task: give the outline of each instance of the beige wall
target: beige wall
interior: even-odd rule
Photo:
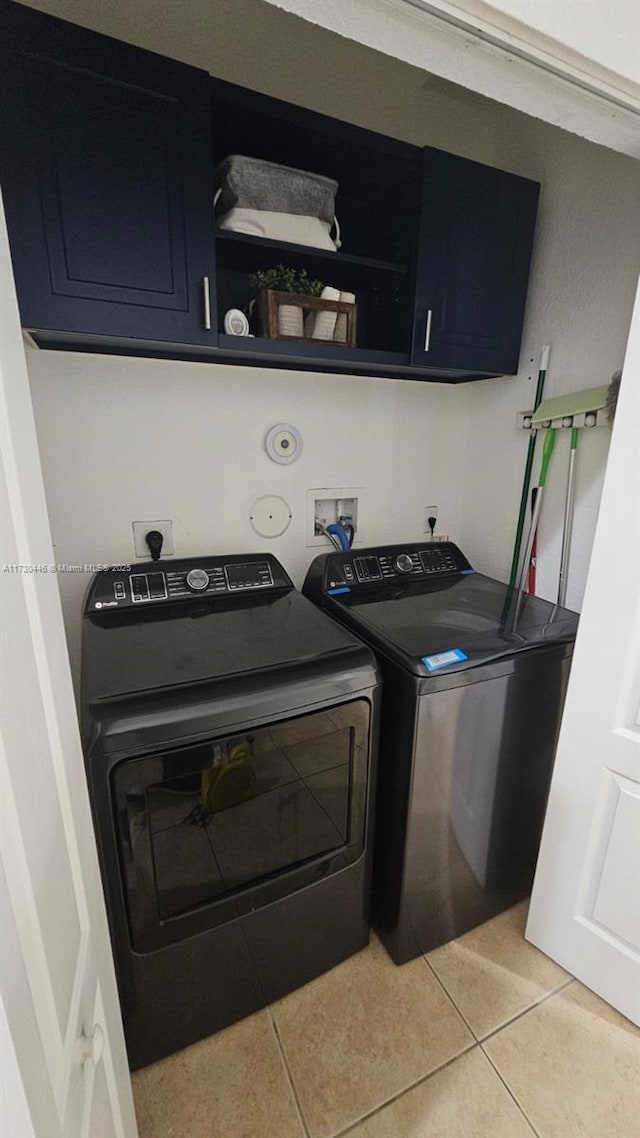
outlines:
[[[72,564],[111,560],[118,563],[133,559],[131,521],[173,518],[176,556],[270,549],[301,584],[309,560],[322,549],[305,547],[306,489],[329,486],[364,487],[365,541],[419,540],[422,530],[424,505],[439,504],[441,520],[454,532],[458,531],[460,479],[449,475],[449,462],[463,451],[466,397],[460,389],[386,380],[271,371],[259,369],[30,351],[28,357],[57,563]],[[273,493],[286,498],[294,517],[285,535],[269,542],[257,537],[249,523],[250,506],[258,496]],[[295,424],[303,436],[303,453],[293,466],[273,464],[263,448],[268,428],[281,420]],[[59,578],[73,661],[77,663],[80,605],[89,577],[63,573]]]

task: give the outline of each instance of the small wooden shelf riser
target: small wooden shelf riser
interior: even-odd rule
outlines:
[[[302,294],[294,294],[272,290],[265,290],[260,294],[258,307],[261,333],[264,338],[303,343],[339,343],[347,347],[355,347],[357,332],[357,305],[351,302],[335,301]],[[346,315],[347,319],[345,341],[335,341],[307,336],[299,337],[280,334],[278,328],[278,310],[281,304],[299,307],[304,310],[327,311]]]

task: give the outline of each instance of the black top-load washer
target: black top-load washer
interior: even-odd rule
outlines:
[[[368,942],[370,875],[370,804],[374,780],[379,680],[373,655],[364,644],[298,594],[279,562],[267,553],[139,564],[130,571],[102,571],[93,578],[83,610],[82,725],[85,756],[131,1066],[141,1066],[210,1033],[280,997],[363,947]]]
[[[428,543],[366,549],[320,556],[311,565],[302,591],[365,640],[376,652],[383,678],[383,691],[373,893],[373,918],[391,955],[399,964],[459,935],[527,895],[532,880],[578,620],[577,615],[475,572],[453,543]]]

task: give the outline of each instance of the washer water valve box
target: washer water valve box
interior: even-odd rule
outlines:
[[[351,487],[342,487],[338,488],[320,488],[307,491],[307,522],[306,545],[325,547],[327,543],[327,537],[317,529],[317,521],[326,526],[339,523],[341,518],[349,516],[354,529],[355,541],[362,540],[363,528],[363,488]]]

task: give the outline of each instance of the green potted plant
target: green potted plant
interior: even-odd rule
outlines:
[[[297,299],[304,296],[319,297],[324,286],[320,280],[310,278],[305,269],[298,271],[280,264],[273,268],[258,270],[249,278],[259,305],[263,323],[267,323],[265,315],[268,306],[264,306],[260,301],[263,294],[270,293],[295,295]],[[300,303],[290,305],[278,300],[277,309],[277,335],[302,339],[304,335],[304,318],[303,308]],[[264,329],[267,335],[273,335],[275,330]]]

